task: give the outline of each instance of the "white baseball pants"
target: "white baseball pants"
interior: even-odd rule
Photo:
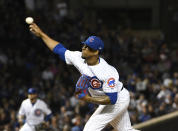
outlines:
[[[19,131],[35,131],[35,127],[33,126],[31,126],[26,123],[25,123]]]
[[[129,116],[127,109],[129,105],[130,99],[130,95],[128,91],[124,88],[122,91],[118,92],[118,99],[116,103],[117,104],[111,105],[99,105],[99,106],[90,118],[86,124],[83,131],[100,131],[109,123],[114,127],[114,131],[136,131],[136,130],[132,128]]]

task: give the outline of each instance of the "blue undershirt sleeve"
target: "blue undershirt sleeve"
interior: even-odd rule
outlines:
[[[115,104],[117,100],[117,94],[119,93],[115,92],[113,93],[104,93],[108,96],[109,96],[111,103],[111,104]]]
[[[46,121],[49,121],[52,117],[52,113],[46,116],[45,116],[44,120]]]
[[[60,59],[63,59],[61,60],[65,61],[65,52],[67,49],[61,44],[59,44],[55,46],[53,50],[54,53],[59,55]]]

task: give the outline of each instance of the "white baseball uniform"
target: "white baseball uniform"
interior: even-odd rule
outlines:
[[[47,107],[47,105],[43,100],[37,99],[37,100],[34,104],[33,106],[30,100],[31,99],[27,99],[23,101],[19,110],[19,114],[20,116],[24,116],[26,117],[26,121],[25,123],[20,130],[21,131],[35,131],[35,126],[43,122],[44,120],[45,115],[47,115],[51,114],[51,110]]]
[[[115,104],[107,105],[100,105],[90,118],[86,124],[84,128],[84,131],[100,131],[109,123],[114,127],[115,131],[134,131],[136,130],[132,128],[129,116],[127,109],[129,105],[130,98],[129,93],[124,87],[123,89],[123,85],[119,80],[119,75],[117,71],[114,67],[110,65],[102,58],[98,59],[100,60],[99,64],[92,66],[86,65],[88,64],[84,62],[86,61],[81,57],[82,53],[78,51],[72,51],[66,50],[64,55],[66,63],[70,65],[74,65],[79,71],[82,74],[84,74],[93,78],[91,81],[91,87],[88,88],[89,92],[92,97],[98,97],[104,95],[108,93],[117,93],[117,100]]]

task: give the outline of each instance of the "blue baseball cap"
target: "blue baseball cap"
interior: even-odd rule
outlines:
[[[85,44],[91,48],[95,50],[97,50],[102,51],[104,48],[104,43],[99,37],[95,36],[89,36],[91,37],[87,37],[89,38],[85,41],[81,43]]]
[[[29,88],[28,90],[28,94],[37,94],[37,90],[34,88]]]

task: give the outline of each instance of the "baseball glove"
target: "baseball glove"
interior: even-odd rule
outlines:
[[[87,95],[88,94],[88,90],[87,92],[89,85],[89,81],[91,77],[88,76],[83,74],[78,80],[76,85],[75,92],[76,97],[80,99]]]

